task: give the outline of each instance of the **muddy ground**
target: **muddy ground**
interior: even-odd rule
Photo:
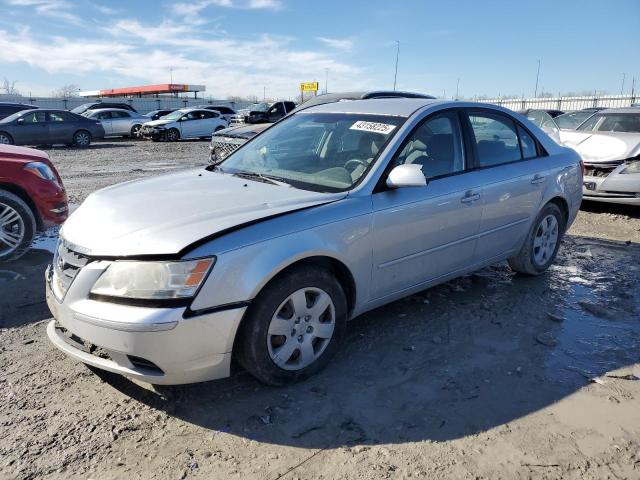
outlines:
[[[587,204],[564,241],[557,261],[547,274],[534,278],[515,277],[506,265],[498,265],[375,310],[352,321],[344,347],[327,369],[308,381],[289,388],[276,389],[263,386],[241,371],[225,380],[189,386],[154,388],[116,376],[92,371],[55,350],[46,339],[45,327],[50,318],[44,299],[43,271],[51,258],[49,240],[42,238],[25,258],[0,269],[0,478],[88,479],[283,479],[462,478],[477,479],[524,478],[605,479],[640,479],[640,210]],[[65,180],[72,203],[79,203],[96,188],[177,168],[207,163],[207,143],[156,144],[141,142],[108,142],[87,150],[55,149],[48,151]]]

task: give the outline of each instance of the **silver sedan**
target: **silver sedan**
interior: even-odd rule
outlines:
[[[63,226],[53,265],[47,269],[47,302],[54,316],[46,331],[52,343],[71,357],[96,367],[156,384],[188,383],[226,377],[233,357],[263,383],[279,386],[303,379],[325,366],[344,338],[348,320],[377,307],[496,262],[507,260],[514,271],[529,275],[542,274],[553,262],[564,233],[575,219],[581,200],[582,178],[580,157],[572,150],[560,146],[522,116],[493,105],[420,99],[374,99],[347,101],[317,106],[294,114],[249,140],[221,163],[108,188],[90,195]]]
[[[87,111],[83,116],[100,121],[104,128],[105,132],[105,137],[123,136],[124,137],[137,137],[142,124],[148,122],[149,118],[135,112],[123,109],[109,108],[105,109],[99,109]]]

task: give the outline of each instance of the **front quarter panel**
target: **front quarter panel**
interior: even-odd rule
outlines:
[[[347,198],[347,199],[329,204],[292,213],[244,228],[212,241],[192,251],[186,258],[195,258],[207,255],[217,255],[217,261],[211,273],[191,306],[194,311],[230,304],[252,300],[269,281],[288,266],[306,258],[319,256],[332,258],[345,265],[353,277],[356,287],[355,311],[368,299],[371,274],[371,207],[370,198]]]

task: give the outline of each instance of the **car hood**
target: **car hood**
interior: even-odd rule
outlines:
[[[225,136],[248,139],[252,138],[259,133],[260,133],[273,124],[269,123],[264,123],[262,124],[253,124],[237,126],[224,129],[217,132],[216,133],[217,136]]]
[[[144,125],[151,126],[162,126],[170,123],[174,123],[174,120],[169,120],[159,119],[153,121],[145,122]]]
[[[640,154],[640,133],[595,132],[586,132],[561,130],[559,134],[563,145],[574,149],[582,158],[585,163],[604,163],[614,161],[624,160]]]
[[[49,159],[48,155],[44,152],[36,149],[9,145],[0,145],[0,159],[4,159],[18,162],[27,163],[36,161],[44,163],[51,167],[53,166]]]
[[[79,252],[98,257],[117,257],[178,254],[190,245],[202,239],[248,223],[289,212],[338,200],[345,197],[346,193],[328,194],[308,191],[245,179],[198,168],[174,174],[133,181],[103,189],[90,195],[65,223],[61,231],[61,237],[76,247]]]

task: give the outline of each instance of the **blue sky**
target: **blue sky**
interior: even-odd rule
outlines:
[[[392,88],[396,40],[400,41],[398,89],[453,96],[460,78],[459,96],[522,94],[533,95],[538,58],[541,62],[539,91],[558,92],[594,90],[621,93],[622,73],[626,73],[625,92],[630,91],[632,77],[636,76],[636,91],[640,90],[640,34],[638,30],[640,0],[590,1],[555,0],[523,1],[494,0],[472,1],[394,1],[388,0],[303,2],[298,0],[111,0],[0,0],[0,77],[16,81],[23,94],[46,95],[63,84],[77,84],[83,90],[168,82],[172,67],[174,83],[206,84],[207,94],[221,99],[231,95],[262,95],[264,86],[268,97],[285,98],[296,96],[299,82],[318,80],[324,89],[325,72],[328,68],[329,91]]]

